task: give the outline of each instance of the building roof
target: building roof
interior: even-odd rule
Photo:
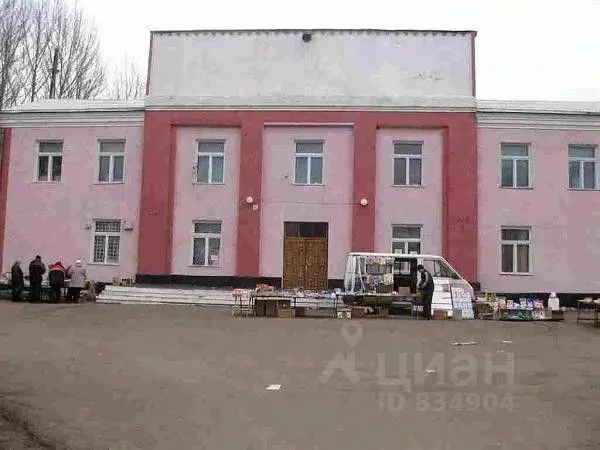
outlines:
[[[219,34],[223,35],[248,34],[287,34],[306,33],[337,34],[418,34],[456,35],[467,34],[478,34],[473,30],[424,30],[408,29],[404,30],[396,29],[342,29],[325,28],[321,29],[230,29],[190,30],[152,30],[150,35],[165,34]]]
[[[433,111],[448,110],[477,112],[478,126],[496,128],[528,128],[549,129],[600,130],[600,101],[583,102],[563,101],[532,101],[476,100],[476,106],[463,105],[454,98],[408,99],[402,104],[389,104],[372,107],[348,106],[344,109],[400,111]],[[254,104],[243,107],[232,105],[213,104],[207,99],[201,98],[189,105],[156,105],[153,98],[134,100],[42,100],[17,106],[0,112],[0,127],[82,126],[93,125],[108,125],[123,126],[143,124],[144,110],[178,109],[197,110],[208,109],[212,110],[227,109],[294,109],[294,106],[286,106],[277,101],[267,102],[263,99],[258,99]],[[337,109],[336,107],[316,102],[310,109],[315,110]]]

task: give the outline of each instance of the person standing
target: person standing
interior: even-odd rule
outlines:
[[[82,291],[85,287],[86,279],[86,269],[82,265],[81,260],[77,260],[74,268],[71,265],[67,271],[67,276],[70,280],[69,287],[67,293],[67,301],[75,303],[79,300],[80,295]]]
[[[66,274],[66,270],[60,261],[58,261],[50,267],[48,279],[51,290],[52,296],[52,301],[57,302],[61,301],[62,295],[62,290],[65,285]]]
[[[11,268],[11,283],[12,297],[12,301],[17,302],[22,301],[22,292],[24,288],[24,275],[21,266],[21,261],[17,259]]]
[[[433,278],[429,271],[426,270],[423,265],[418,265],[417,270],[420,275],[420,280],[417,287],[421,292],[423,304],[423,308],[424,318],[430,321],[432,312],[431,310],[433,293],[434,291],[434,283]]]
[[[30,292],[29,296],[31,302],[41,302],[41,291],[43,275],[45,274],[46,268],[42,261],[41,256],[37,255],[34,260],[30,262],[29,269]]]

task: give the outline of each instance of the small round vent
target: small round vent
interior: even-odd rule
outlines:
[[[307,32],[306,32],[302,34],[302,38],[303,42],[307,43],[311,41],[312,39],[312,34]]]

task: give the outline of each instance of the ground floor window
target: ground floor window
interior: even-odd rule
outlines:
[[[421,254],[421,226],[417,225],[392,225],[392,253],[407,254]]]
[[[121,220],[94,220],[93,249],[92,262],[96,264],[119,264],[120,256],[121,230]]]
[[[530,273],[530,261],[531,255],[530,248],[531,244],[530,239],[531,230],[527,227],[510,227],[510,228],[501,228],[501,271],[508,274],[515,273]]]
[[[192,265],[197,266],[218,266],[220,257],[221,245],[221,222],[201,221],[197,221],[193,223],[192,242]]]

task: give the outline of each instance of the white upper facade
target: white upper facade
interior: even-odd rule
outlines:
[[[150,54],[148,106],[178,106],[202,104],[209,106],[346,106],[383,107],[411,103],[406,99],[429,98],[431,104],[453,102],[458,107],[474,107],[474,31],[394,31],[372,30],[240,30],[236,31],[172,31],[152,33]]]

